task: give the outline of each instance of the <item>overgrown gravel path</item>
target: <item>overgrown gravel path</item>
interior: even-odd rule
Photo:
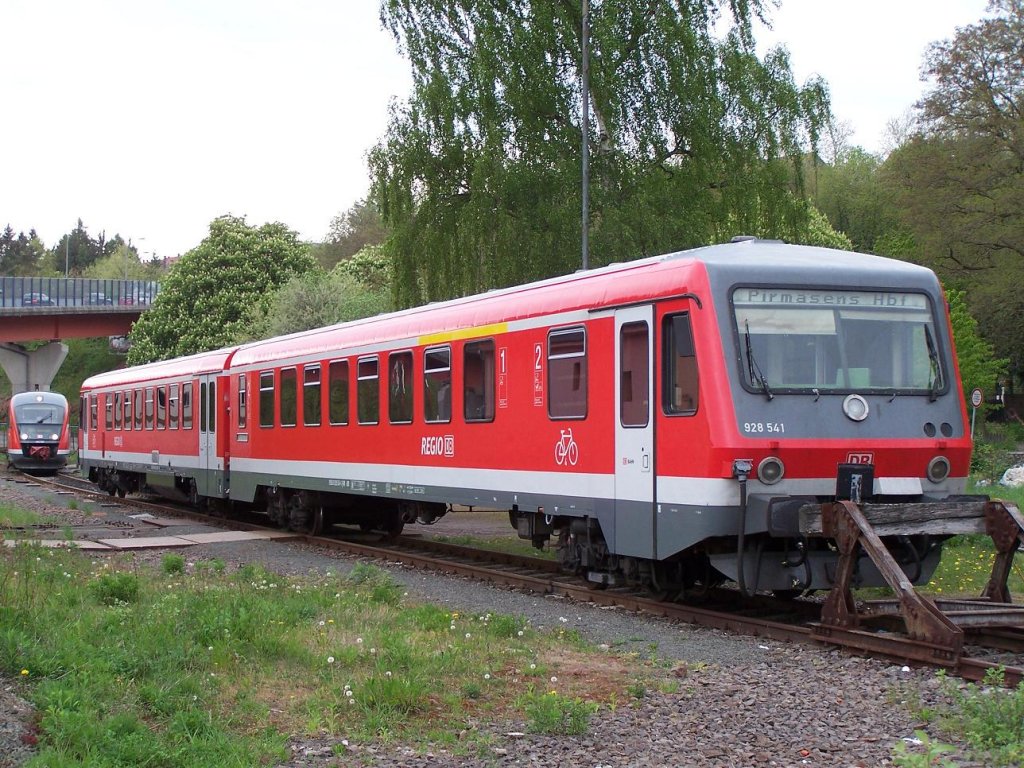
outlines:
[[[556,737],[527,734],[525,722],[467,723],[466,727],[492,736],[483,752],[465,756],[424,745],[347,746],[343,735],[295,734],[291,742],[292,756],[281,768],[321,768],[332,765],[371,765],[416,768],[431,766],[638,766],[892,766],[893,746],[925,725],[915,718],[911,705],[934,705],[943,698],[935,674],[853,657],[832,650],[768,642],[535,594],[524,594],[455,577],[384,565],[409,591],[410,597],[449,606],[453,611],[512,614],[526,617],[534,627],[575,629],[598,650],[594,669],[577,673],[601,675],[600,654],[632,653],[664,661],[680,680],[676,693],[649,691],[638,701],[622,696],[618,707],[604,708],[592,718],[586,736]],[[183,553],[189,562],[220,558],[231,566],[258,561],[270,570],[288,575],[346,571],[356,561],[296,544],[267,542],[241,542],[193,547]],[[23,680],[0,677],[0,768],[20,766],[32,753],[30,693]],[[52,494],[0,479],[0,502],[34,509],[73,524],[96,519],[83,510],[71,510]],[[138,561],[159,564],[162,554],[157,550],[137,553]],[[962,766],[983,765],[966,759],[962,752],[951,756]]]

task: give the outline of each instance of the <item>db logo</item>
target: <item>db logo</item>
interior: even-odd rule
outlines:
[[[846,463],[851,464],[866,465],[873,464],[873,452],[862,452],[860,453],[849,453],[847,459]]]

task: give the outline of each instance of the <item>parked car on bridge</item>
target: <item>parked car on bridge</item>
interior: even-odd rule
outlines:
[[[89,294],[86,300],[86,304],[91,305],[112,305],[113,301],[112,298],[107,296],[101,292],[94,292]]]
[[[23,306],[55,306],[56,304],[47,294],[39,292],[24,293],[21,302]]]

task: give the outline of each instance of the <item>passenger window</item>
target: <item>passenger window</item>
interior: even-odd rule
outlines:
[[[105,419],[105,429],[108,431],[112,431],[113,427],[113,397],[111,393],[103,395]]]
[[[424,355],[424,407],[425,421],[429,423],[440,423],[451,422],[451,351],[449,346],[426,349]]]
[[[552,331],[548,337],[548,413],[552,419],[572,418],[585,418],[587,414],[587,362],[586,333],[584,327]]]
[[[95,393],[90,396],[90,427],[92,431],[98,430],[98,397]]]
[[[157,404],[157,421],[156,423],[157,429],[162,430],[166,429],[167,417],[167,391],[166,386],[161,386],[156,390]]]
[[[389,419],[391,423],[411,423],[413,419],[412,358],[412,352],[403,352],[389,355]]]
[[[467,343],[464,348],[463,386],[464,390],[464,419],[468,422],[494,421],[494,392],[495,388],[494,365],[494,340],[487,340],[481,342]]]
[[[321,422],[321,365],[306,366],[304,370],[303,403],[303,421],[306,426],[319,426]]]
[[[148,430],[152,430],[154,426],[154,389],[150,387],[145,388],[145,428]]]
[[[134,425],[135,430],[141,430],[143,427],[143,415],[144,411],[143,407],[144,399],[144,391],[141,389],[137,389],[133,391]]]
[[[171,384],[169,390],[169,429],[177,431],[179,422],[180,412],[179,384]]]
[[[357,417],[359,423],[371,425],[379,423],[379,359],[375,356],[358,360],[357,381]]]
[[[280,426],[295,426],[297,422],[297,385],[297,372],[295,368],[288,368],[280,371]]]
[[[182,430],[191,430],[193,425],[193,382],[189,381],[182,385]]]
[[[131,430],[132,426],[132,393],[130,390],[122,392],[123,412],[123,428],[126,430]]]
[[[259,413],[260,427],[274,427],[274,372],[260,372]]]
[[[665,415],[691,415],[696,412],[698,405],[698,370],[693,343],[690,318],[688,312],[665,317],[663,324],[663,338],[662,407]]]
[[[201,381],[200,386],[199,404],[200,414],[200,432],[207,432],[207,415],[208,411],[207,404],[207,384]]]
[[[331,425],[347,425],[349,417],[349,366],[347,361],[339,360],[329,363],[329,420]]]
[[[238,379],[238,412],[237,425],[238,429],[245,429],[247,417],[246,410],[247,390],[247,374],[239,374]]]
[[[646,427],[650,419],[649,330],[647,322],[633,322],[622,325],[620,330],[620,421],[623,427]]]
[[[208,428],[209,432],[214,433],[216,429],[216,404],[217,406],[216,391],[217,387],[215,381],[211,381],[208,386]]]
[[[114,401],[113,404],[113,411],[114,429],[120,430],[122,425],[122,392],[117,392],[112,395]]]

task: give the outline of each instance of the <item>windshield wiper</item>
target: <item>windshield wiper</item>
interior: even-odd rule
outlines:
[[[769,401],[773,400],[773,395],[765,377],[761,371],[756,361],[753,353],[749,327],[749,321],[745,321],[745,344],[747,359],[749,376],[752,383],[760,384],[763,392]]]
[[[930,371],[929,394],[930,401],[934,402],[937,398],[941,387],[941,373],[938,356],[935,343],[929,325],[925,323],[924,327],[926,344],[930,362]]]

